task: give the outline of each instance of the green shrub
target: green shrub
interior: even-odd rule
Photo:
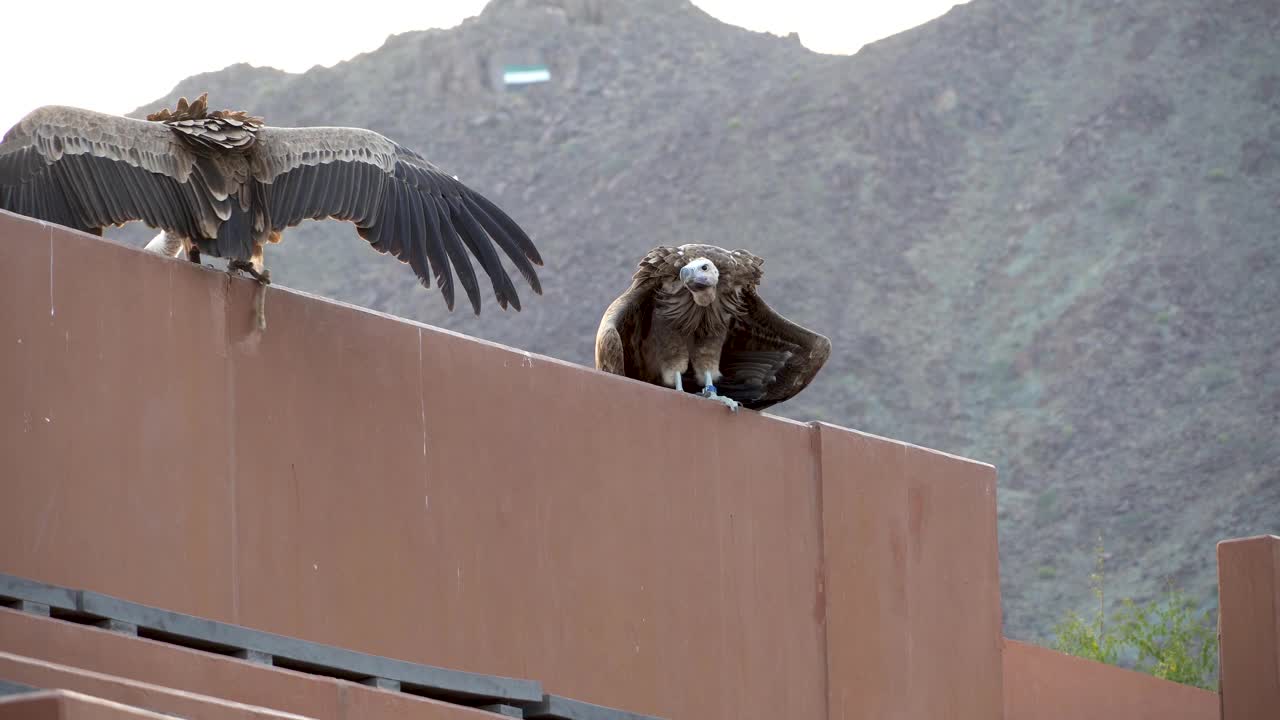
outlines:
[[[1162,597],[1141,606],[1129,598],[1121,599],[1121,608],[1112,615],[1112,624],[1109,628],[1106,622],[1104,580],[1104,556],[1100,538],[1096,551],[1095,572],[1090,575],[1090,587],[1099,604],[1089,620],[1070,610],[1053,629],[1054,637],[1053,648],[1064,653],[1119,666],[1121,658],[1132,658],[1133,669],[1176,682],[1217,691],[1218,636],[1210,611],[1197,615],[1194,601],[1170,586]]]
[[[1053,648],[1061,652],[1109,664],[1115,664],[1119,656],[1119,638],[1113,633],[1109,635],[1106,631],[1105,610],[1104,565],[1103,549],[1100,538],[1095,554],[1095,572],[1090,575],[1090,588],[1098,603],[1098,607],[1091,620],[1087,620],[1072,610],[1067,611],[1063,620],[1053,627],[1054,639]]]
[[[1197,615],[1194,601],[1170,586],[1163,600],[1154,600],[1143,607],[1126,598],[1116,616],[1120,623],[1118,630],[1125,643],[1137,650],[1136,669],[1171,681],[1212,690],[1217,690],[1218,637],[1210,611]]]

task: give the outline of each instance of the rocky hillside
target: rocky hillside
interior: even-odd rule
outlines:
[[[370,127],[416,148],[499,203],[531,232],[547,260],[544,297],[527,299],[523,313],[501,312],[487,292],[484,315],[446,314],[440,298],[418,286],[409,268],[370,251],[347,224],[307,224],[267,255],[276,282],[587,365],[599,313],[626,286],[636,260],[654,244],[697,241],[747,248],[767,258],[764,293],[783,313],[832,337],[833,356],[813,387],[776,411],[798,419],[821,419],[992,462],[998,467],[1006,633],[1040,640],[1063,609],[1088,604],[1087,577],[1099,533],[1109,553],[1110,593],[1150,597],[1169,579],[1216,608],[1214,543],[1221,538],[1280,530],[1280,19],[1275,0],[1116,2],[1109,0],[974,0],[923,26],[873,44],[851,57],[815,55],[792,39],[753,33],[719,22],[682,0],[498,0],[456,29],[394,35],[377,51],[299,75],[241,65],[191,78],[139,113],[209,90],[213,106],[244,107],[278,125],[337,124]],[[554,74],[549,84],[502,92],[491,86],[492,65],[504,57],[542,58]],[[146,229],[127,228],[114,234],[141,242]]]

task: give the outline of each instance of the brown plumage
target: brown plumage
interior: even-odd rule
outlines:
[[[210,112],[207,108],[207,92],[188,105],[186,97],[180,98],[174,111],[165,108],[146,116],[146,120],[165,123],[178,132],[182,132],[193,145],[193,150],[215,153],[223,149],[233,154],[249,151],[256,139],[257,130],[264,126],[263,118],[248,115],[245,111],[219,110]]]
[[[228,268],[248,271],[264,283],[270,279],[263,265],[263,245],[280,240],[282,231],[307,219],[349,221],[372,247],[410,265],[423,286],[430,287],[433,274],[450,311],[454,305],[453,267],[477,315],[480,311],[479,285],[467,251],[474,255],[489,278],[499,305],[520,310],[520,300],[494,246],[499,245],[537,294],[542,292],[534,267],[543,261],[527,234],[498,206],[412,151],[368,129],[332,127],[274,128],[242,111],[208,111],[206,94],[191,103],[182,98],[174,111],[162,110],[140,120],[63,106],[44,106],[28,114],[0,140],[0,208],[100,235],[102,228],[138,220],[163,231],[147,248],[175,256],[183,248],[196,263],[201,252],[229,259]]]
[[[607,308],[597,330],[595,353],[597,369],[680,390],[701,388],[701,394],[720,400],[734,410],[738,404],[757,411],[789,399],[808,386],[830,354],[830,340],[780,316],[758,295],[763,259],[745,250],[727,250],[713,245],[688,244],[677,247],[654,247],[640,262],[629,288]]]

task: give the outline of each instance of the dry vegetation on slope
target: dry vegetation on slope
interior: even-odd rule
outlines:
[[[1009,636],[1040,639],[1064,608],[1086,604],[1094,541],[1104,533],[1117,593],[1149,598],[1169,578],[1215,607],[1215,540],[1280,529],[1280,15],[1274,1],[974,0],[937,20],[842,57],[813,54],[794,41],[723,25],[682,0],[496,0],[480,15],[451,30],[406,33],[349,62],[296,75],[241,65],[190,79],[140,113],[208,89],[213,106],[246,107],[274,124],[361,125],[409,144],[498,202],[530,231],[547,259],[544,297],[528,301],[522,314],[502,313],[488,294],[484,316],[446,315],[439,298],[417,286],[408,268],[368,250],[349,226],[308,224],[267,255],[276,282],[589,365],[593,332],[603,307],[626,285],[637,257],[654,244],[696,241],[748,248],[767,258],[764,292],[778,310],[831,336],[833,357],[812,388],[776,411],[800,419],[821,419],[993,462],[999,470],[1003,590]],[[540,51],[555,75],[549,85],[495,93],[488,83],[495,52]],[[127,228],[114,234],[141,242],[146,229]]]

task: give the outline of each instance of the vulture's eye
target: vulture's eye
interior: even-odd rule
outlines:
[[[705,264],[701,266],[701,270],[705,272],[710,270],[709,265]]]

